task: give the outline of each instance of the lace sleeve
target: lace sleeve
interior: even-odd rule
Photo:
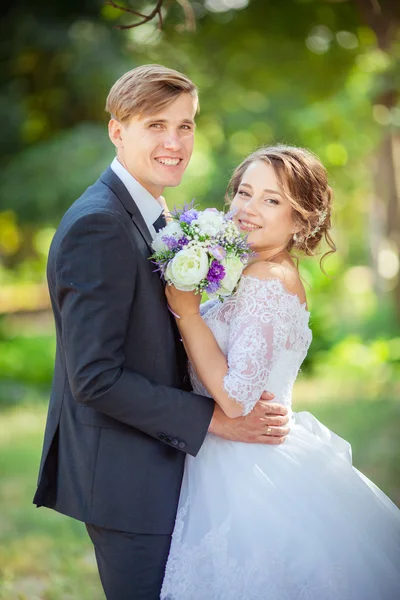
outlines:
[[[202,317],[204,317],[210,309],[214,307],[217,304],[219,304],[219,300],[217,299],[210,299],[200,305],[200,313]]]
[[[285,290],[280,280],[274,279],[261,280],[250,276],[243,276],[239,285],[235,307],[230,324],[227,354],[228,366],[228,372],[224,379],[224,388],[230,397],[243,405],[243,414],[247,415],[251,411],[263,392],[268,389],[268,376],[281,350],[286,348],[290,331],[291,315],[291,309],[293,296]]]

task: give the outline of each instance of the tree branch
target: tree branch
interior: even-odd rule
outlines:
[[[358,7],[364,21],[376,34],[379,48],[385,51],[388,51],[395,39],[400,22],[400,3],[395,0],[384,3],[379,0],[355,0],[355,3]]]
[[[123,7],[117,4],[112,0],[106,0],[105,4],[113,7],[122,11],[130,13],[141,18],[142,20],[136,23],[129,25],[120,25],[114,26],[119,29],[122,30],[138,27],[141,25],[151,21],[158,16],[160,29],[162,26],[162,15],[161,11],[164,1],[165,0],[157,0],[155,8],[147,15],[144,14],[129,8]]]
[[[134,28],[151,21],[158,16],[159,28],[162,29],[163,23],[162,9],[164,4],[164,0],[157,0],[156,5],[152,11],[147,15],[126,7],[118,5],[114,0],[106,0],[105,4],[114,8],[133,15],[140,18],[141,20],[135,23],[128,25],[117,25],[116,28],[123,30]],[[182,7],[185,17],[185,21],[184,25],[178,26],[180,30],[194,31],[196,28],[196,20],[195,13],[191,5],[190,0],[175,0]]]
[[[143,14],[133,10],[117,4],[112,0],[109,0],[105,1],[105,5],[107,5],[117,9],[121,11],[132,13],[137,16],[141,17],[142,18],[146,18],[146,15]]]
[[[179,26],[179,30],[183,29],[187,31],[196,31],[196,18],[194,10],[191,5],[189,0],[176,0],[183,10],[185,15],[185,23],[183,26]]]

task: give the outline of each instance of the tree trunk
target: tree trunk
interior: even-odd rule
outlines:
[[[379,295],[387,287],[387,281],[383,279],[378,270],[379,253],[385,246],[393,249],[399,257],[400,249],[400,134],[394,131],[388,127],[388,131],[384,135],[381,145],[377,150],[373,177],[374,181],[375,196],[371,213],[371,251],[374,268],[374,278]],[[364,22],[375,32],[378,47],[389,55],[399,35],[400,21],[400,0],[356,0]],[[384,90],[379,97],[372,99],[372,104],[384,105],[390,112],[397,105],[400,95],[392,72],[388,70],[384,82]],[[394,296],[398,325],[400,325],[400,276],[397,272],[395,283],[391,289]]]

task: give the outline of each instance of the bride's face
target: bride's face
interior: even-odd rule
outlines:
[[[255,160],[245,171],[231,206],[236,212],[234,219],[240,230],[248,235],[248,241],[256,252],[280,250],[286,247],[290,241],[295,230],[295,225],[293,219],[293,210],[289,200],[284,196],[274,170],[272,166],[261,160]]]

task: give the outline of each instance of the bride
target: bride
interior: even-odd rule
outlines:
[[[291,411],[292,388],[311,341],[305,291],[291,255],[292,248],[312,256],[324,236],[333,252],[334,246],[329,235],[332,197],[324,167],[313,154],[299,148],[279,146],[260,149],[245,159],[233,174],[230,187],[236,221],[257,254],[243,274],[236,292],[222,303],[212,300],[200,306],[200,296],[167,286],[166,291],[169,306],[174,313],[189,358],[192,383],[196,392],[213,397],[230,418],[249,414],[265,389],[275,394],[275,399],[288,407],[291,414],[291,432],[281,446],[266,446],[233,442],[209,434],[196,458],[187,456],[178,512],[161,597],[166,600],[394,600],[400,597],[400,511],[377,487],[352,466],[350,445],[330,431],[309,413]]]

